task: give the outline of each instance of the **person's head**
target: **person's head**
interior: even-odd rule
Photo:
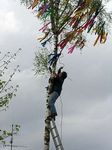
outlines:
[[[60,76],[64,79],[68,78],[67,77],[67,73],[64,71],[60,73]]]

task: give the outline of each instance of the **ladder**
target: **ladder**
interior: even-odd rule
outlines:
[[[60,137],[54,120],[53,118],[50,123],[50,129],[51,133],[54,143],[56,150],[64,150]]]

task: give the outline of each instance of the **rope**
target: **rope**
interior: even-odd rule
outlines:
[[[63,66],[64,68],[65,66],[65,64],[61,62],[60,57],[59,59],[59,64]]]
[[[60,95],[61,108],[61,115],[60,128],[60,136],[62,142],[62,132],[63,120],[63,104],[61,96]]]

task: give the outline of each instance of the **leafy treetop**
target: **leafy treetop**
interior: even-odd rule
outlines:
[[[59,49],[62,50],[64,49],[66,45],[69,45],[68,53],[72,53],[75,47],[79,47],[81,49],[84,47],[86,42],[85,33],[93,33],[97,36],[94,43],[94,47],[96,45],[98,41],[101,43],[105,43],[107,38],[108,33],[107,30],[107,24],[111,19],[111,15],[105,11],[107,10],[101,0],[79,0],[75,1],[71,0],[56,0],[58,1],[50,0],[33,0],[29,8],[31,8],[35,10],[36,14],[36,16],[42,20],[43,20],[43,25],[40,29],[44,34],[43,38],[39,38],[40,41],[43,46],[45,46],[47,42],[51,41],[55,35],[59,37],[58,46]]]
[[[21,2],[27,4],[29,9],[32,9],[35,13],[38,19],[39,18],[43,23],[43,24],[39,31],[41,31],[43,35],[43,36],[38,38],[38,39],[41,43],[43,47],[47,46],[47,42],[51,44],[53,48],[53,52],[51,52],[52,57],[50,61],[52,62],[50,65],[55,67],[58,59],[65,47],[68,47],[68,53],[72,53],[76,47],[77,48],[83,49],[85,47],[87,40],[87,34],[95,34],[94,47],[98,42],[102,44],[106,42],[108,34],[108,24],[111,22],[112,18],[111,12],[107,12],[106,5],[106,3],[110,0],[57,0],[21,0]],[[37,61],[39,60],[41,59],[37,59]]]

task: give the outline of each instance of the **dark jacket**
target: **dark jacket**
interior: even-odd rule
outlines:
[[[60,95],[62,90],[62,86],[64,81],[63,77],[62,77],[56,76],[58,77],[54,77],[50,79],[51,85],[52,83],[52,88],[50,92],[51,93],[55,91],[56,92]]]
[[[53,84],[53,88],[52,86],[53,89],[51,90],[55,91],[60,95],[62,90],[62,86],[64,81],[63,77],[60,77],[58,76],[52,80]]]
[[[63,73],[63,76],[59,76],[59,75],[61,72],[62,67],[60,67],[60,69],[58,71],[57,75],[54,77],[50,77],[49,82],[50,84],[51,82],[51,86],[49,88],[49,94],[50,94],[55,91],[60,95],[62,90],[62,87],[64,80],[67,76],[68,75],[64,72],[62,72],[66,74],[64,75]]]

